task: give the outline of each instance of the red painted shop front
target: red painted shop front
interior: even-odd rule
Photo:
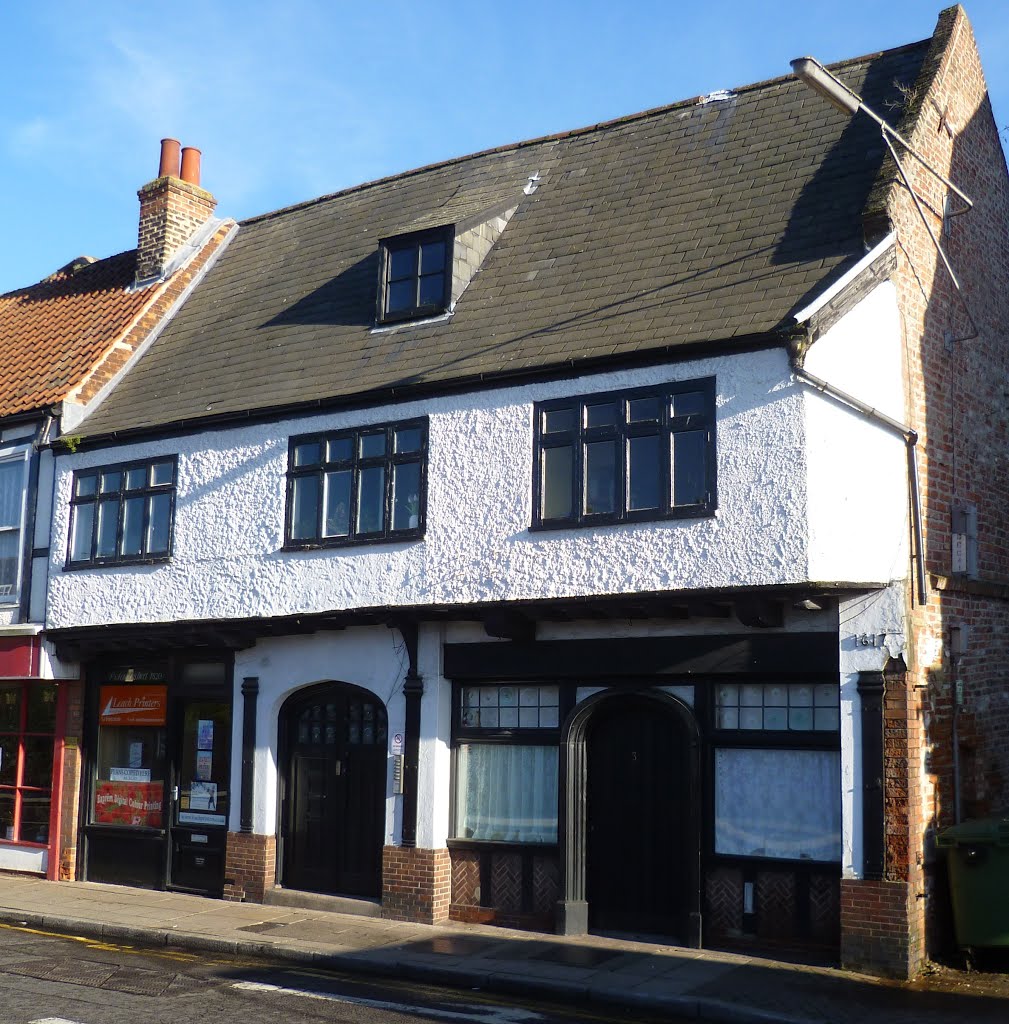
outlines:
[[[64,777],[68,692],[73,683],[39,677],[41,662],[41,637],[37,635],[0,637],[0,870],[32,872],[54,880],[59,877],[63,805],[62,795]]]

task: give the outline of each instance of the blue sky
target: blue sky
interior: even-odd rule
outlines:
[[[95,4],[50,0],[42,5],[10,4],[3,15],[5,51],[0,73],[0,293],[38,280],[78,255],[106,256],[136,246],[137,187],[156,176],[160,138],[171,136],[203,150],[203,184],[219,199],[218,214],[241,219],[398,171],[505,143],[557,132],[709,92],[785,74],[791,57],[810,53],[825,63],[910,42],[931,35],[941,5],[915,0],[847,0],[845,4],[803,0],[724,0],[698,4],[666,0],[553,0],[535,3],[375,0],[366,5],[339,0],[210,0],[157,4],[103,0]],[[977,36],[998,124],[1009,141],[1009,7],[1004,0],[972,0],[964,4]]]

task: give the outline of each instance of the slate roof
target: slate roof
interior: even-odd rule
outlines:
[[[429,166],[245,221],[225,252],[164,333],[80,429],[91,436],[194,422],[249,411],[330,401],[361,401],[604,360],[670,354],[685,346],[754,343],[789,325],[790,315],[864,254],[861,213],[883,163],[884,146],[868,117],[849,119],[790,76],[736,90],[728,99],[691,100],[597,126]],[[513,194],[519,208],[447,321],[374,330],[379,239],[425,224],[444,222]],[[894,83],[913,86],[928,48],[927,41],[831,66],[873,108],[898,120],[902,96]],[[537,191],[526,197],[522,188],[536,171],[542,179]]]
[[[133,322],[151,296],[145,292],[127,292],[136,271],[134,250],[86,265],[74,272],[66,268],[33,286],[0,295],[0,418],[57,404],[86,376],[114,341]]]

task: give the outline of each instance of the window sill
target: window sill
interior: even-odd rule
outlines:
[[[530,532],[541,532],[611,526],[627,526],[705,518],[714,518],[718,506],[705,506],[684,507],[656,514],[601,515],[559,520],[535,521],[528,528]]]
[[[422,529],[399,532],[393,535],[371,536],[366,536],[358,538],[342,538],[329,540],[305,542],[286,542],[280,550],[285,553],[322,551],[371,545],[419,541],[424,539],[424,533]]]
[[[728,864],[747,864],[756,863],[770,870],[776,866],[783,870],[799,868],[822,871],[841,871],[841,860],[816,860],[809,858],[785,858],[754,854],[748,855],[720,853],[716,852],[709,855],[709,859],[713,862]]]
[[[171,555],[164,556],[130,559],[78,562],[66,562],[61,571],[68,572],[84,570],[124,568],[165,564],[172,560]]]
[[[446,844],[449,849],[485,849],[506,850],[510,849],[519,850],[539,850],[553,852],[559,851],[559,841],[548,842],[528,842],[459,838],[448,838]]]
[[[370,334],[379,334],[394,331],[399,329],[436,324],[447,322],[453,315],[453,310],[445,310],[440,312],[419,314],[413,317],[378,321],[371,329]]]

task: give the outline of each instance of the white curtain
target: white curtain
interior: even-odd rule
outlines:
[[[558,749],[554,746],[523,746],[496,744],[464,744],[457,749],[457,768],[456,835],[461,838],[534,843],[552,843],[557,841],[557,781]]]
[[[726,749],[717,750],[715,756],[715,846],[718,853],[827,861],[836,861],[841,859],[841,808],[840,757],[837,751],[768,749]]]

